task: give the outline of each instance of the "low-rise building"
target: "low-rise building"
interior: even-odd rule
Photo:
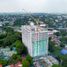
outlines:
[[[16,51],[12,50],[11,51],[9,47],[5,47],[7,48],[0,48],[0,58],[7,59],[8,60],[12,55],[18,53]]]

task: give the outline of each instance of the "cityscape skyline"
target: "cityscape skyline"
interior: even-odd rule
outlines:
[[[66,9],[67,5],[67,0],[0,0],[0,12],[23,12],[23,9],[28,12],[35,13],[67,13],[67,7]]]

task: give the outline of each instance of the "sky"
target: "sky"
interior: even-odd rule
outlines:
[[[0,0],[0,12],[27,12],[38,13],[42,12],[40,13],[67,13],[67,0]]]

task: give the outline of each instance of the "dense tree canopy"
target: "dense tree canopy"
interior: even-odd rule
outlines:
[[[62,65],[63,67],[67,67],[67,59],[64,59],[62,63]]]
[[[0,47],[5,47],[6,49],[7,46],[12,49],[14,46],[15,50],[16,48],[17,54],[13,54],[9,60],[8,59],[6,63],[6,60],[1,59],[3,60],[0,59],[0,64],[4,65],[8,64],[6,65],[13,64],[14,64],[18,62],[18,61],[22,61],[22,55],[27,55],[28,53],[26,46],[23,44],[21,37],[21,33],[15,31],[11,28],[7,28],[9,27],[5,28],[4,27],[4,31],[7,31],[5,33],[1,34],[0,35]],[[28,63],[28,61],[25,62]],[[30,58],[29,57],[29,59],[30,59]]]
[[[27,61],[26,59],[22,61],[22,67],[30,67],[29,61]]]
[[[53,66],[51,67],[63,67],[61,65],[57,64],[53,64]]]
[[[28,54],[26,57],[26,60],[29,61],[30,64],[34,64],[33,63],[32,57]]]

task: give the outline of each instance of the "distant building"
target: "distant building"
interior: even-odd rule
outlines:
[[[7,48],[0,48],[0,58],[2,58],[8,60],[12,55],[18,53],[16,51],[12,50],[11,51],[9,47],[5,47]]]
[[[64,46],[66,47],[61,50],[61,54],[66,55],[67,55],[67,46]]]
[[[59,63],[57,59],[50,55],[49,55],[45,57],[40,57],[39,60],[35,61],[33,62],[35,63],[33,63],[35,67],[52,67],[54,65],[52,64],[57,64],[58,66]]]
[[[0,21],[0,27],[2,27],[2,23]]]
[[[46,56],[48,53],[48,31],[45,27],[41,27],[44,25],[39,26],[41,25],[34,25],[32,22],[30,25],[26,25],[22,26],[22,40],[25,45],[28,49],[29,54],[33,57],[37,57]]]

